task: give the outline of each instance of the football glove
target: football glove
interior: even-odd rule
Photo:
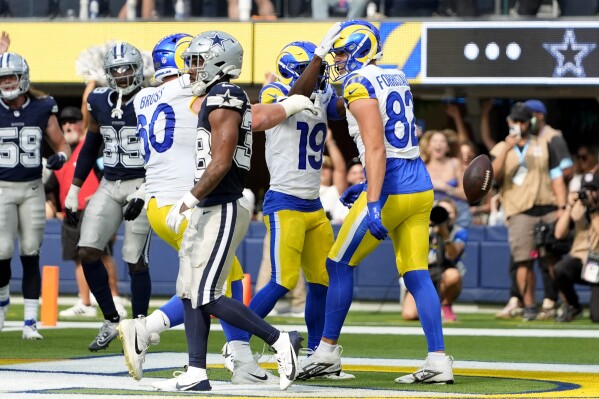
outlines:
[[[364,183],[363,182],[351,186],[345,190],[345,192],[340,196],[339,200],[345,207],[350,208],[354,205],[353,204],[358,198],[363,191],[364,187]]]
[[[294,115],[304,110],[308,110],[317,116],[317,111],[316,106],[308,97],[301,95],[296,94],[283,99],[278,102],[285,110],[287,117]]]
[[[367,206],[368,210],[367,219],[367,225],[369,230],[373,237],[379,240],[382,240],[386,238],[388,234],[388,230],[383,224],[381,218],[381,206],[379,201],[375,201],[373,202],[368,202]]]
[[[167,215],[166,221],[167,225],[170,229],[176,233],[180,233],[179,232],[181,225],[186,218],[189,221],[194,210],[199,201],[191,192],[187,192],[184,197],[175,203],[170,210]],[[183,204],[190,208],[181,213],[180,210]]]
[[[130,221],[134,220],[139,216],[143,209],[145,202],[145,183],[143,183],[136,191],[129,195],[126,199],[128,203],[123,215],[124,221]]]
[[[340,36],[341,24],[342,23],[338,22],[333,25],[325,35],[321,42],[314,52],[314,54],[322,59],[329,53],[335,42]]]
[[[77,226],[79,219],[78,209],[79,205],[79,200],[78,196],[80,189],[78,186],[71,184],[70,188],[67,194],[65,201],[65,217],[67,222],[73,226]]]
[[[66,154],[62,152],[58,152],[58,153],[51,155],[47,160],[46,164],[46,168],[52,170],[58,170],[62,168],[67,159]]]

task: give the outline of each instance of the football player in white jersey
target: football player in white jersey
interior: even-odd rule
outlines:
[[[328,119],[343,119],[346,111],[341,107],[342,116],[337,109],[337,93],[328,83],[327,64],[321,60],[320,72],[316,83],[307,94],[313,98],[317,112],[304,111],[296,114],[275,127],[266,131],[266,160],[270,175],[270,187],[265,196],[263,207],[264,221],[270,236],[270,248],[272,264],[271,279],[252,299],[250,306],[259,316],[266,317],[274,307],[278,300],[295,287],[300,277],[300,267],[306,277],[308,290],[306,304],[305,318],[308,329],[308,349],[314,350],[319,345],[324,324],[328,276],[325,265],[326,258],[334,240],[333,230],[321,203],[319,196],[325,139]],[[310,42],[298,41],[289,44],[283,48],[276,60],[276,73],[279,81],[265,85],[260,94],[260,103],[274,103],[287,97],[291,87],[313,58],[316,46]],[[348,379],[354,376],[341,372],[340,361],[323,370],[312,373],[309,377],[331,375]],[[250,365],[240,365],[234,361],[234,375]],[[243,343],[235,341],[227,343],[231,349]],[[244,341],[249,341],[251,335],[247,334]]]
[[[166,224],[166,217],[173,205],[193,187],[195,168],[195,151],[197,136],[198,113],[205,96],[194,96],[190,87],[190,78],[188,74],[179,75],[179,71],[184,69],[182,54],[191,41],[192,35],[177,33],[161,39],[154,48],[152,53],[155,69],[155,79],[163,84],[157,87],[143,89],[136,97],[134,103],[137,116],[137,127],[145,160],[146,175],[145,184],[139,197],[144,197],[149,221],[156,234],[178,251],[187,225],[186,220],[178,232],[171,231]],[[132,376],[139,381],[143,376],[142,365],[149,345],[158,343],[160,333],[183,322],[183,304],[176,295],[163,306],[147,317],[121,321],[118,327],[119,335],[123,343],[125,360]],[[240,378],[237,374],[233,376],[233,383],[279,383],[278,378],[256,364],[248,344],[233,351],[233,357],[252,364],[253,377]],[[242,280],[245,274],[236,256],[228,280],[228,292],[232,297],[241,301],[243,297]],[[258,127],[264,128],[287,117],[287,110],[279,106],[268,106],[255,109],[260,119]],[[246,333],[221,321],[227,341],[236,340]],[[290,113],[297,112],[310,104],[308,99],[296,97],[287,105],[302,104],[297,110],[288,109]]]
[[[343,95],[346,106],[349,131],[357,146],[361,160],[365,167],[367,180],[364,184],[353,186],[343,194],[341,200],[352,207],[328,256],[327,265],[330,281],[326,305],[326,317],[322,340],[314,354],[300,364],[303,373],[338,360],[337,344],[344,321],[352,301],[354,268],[389,235],[393,242],[398,270],[415,299],[420,319],[428,344],[428,354],[424,367],[414,373],[396,379],[396,383],[453,383],[452,358],[446,355],[442,330],[440,302],[428,271],[428,245],[429,217],[433,202],[432,182],[419,153],[413,109],[413,96],[405,75],[397,69],[383,69],[375,64],[382,56],[379,30],[367,21],[351,20],[333,26],[323,41],[331,44],[331,51],[334,58],[331,74],[334,80],[343,79]],[[319,60],[315,57],[309,73],[305,78],[308,82],[314,79]]]

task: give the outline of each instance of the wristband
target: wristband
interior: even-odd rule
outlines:
[[[71,192],[77,196],[80,190],[82,188],[73,184],[71,184],[69,191],[70,194]]]
[[[191,192],[187,192],[183,198],[183,203],[190,209],[194,208],[199,202],[199,201]]]

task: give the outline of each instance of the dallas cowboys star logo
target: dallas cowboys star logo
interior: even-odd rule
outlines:
[[[223,103],[227,103],[230,104],[231,102],[232,97],[230,95],[230,90],[227,90],[223,95],[219,94],[220,98],[221,96],[222,98]]]
[[[575,77],[586,77],[582,61],[588,54],[596,48],[596,43],[578,43],[573,29],[566,29],[562,43],[544,43],[543,47],[556,59],[557,63],[553,73],[553,77],[564,77],[568,72],[572,73]],[[566,55],[563,53],[570,53],[575,54],[573,58],[574,63],[570,60],[566,60]]]
[[[218,35],[218,33],[216,33],[213,37],[209,37],[209,38],[211,41],[210,49],[211,48],[216,46],[220,46],[225,51],[224,42],[229,41],[234,41],[229,38],[223,38]]]

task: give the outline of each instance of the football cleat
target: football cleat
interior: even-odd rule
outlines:
[[[118,335],[117,327],[118,323],[113,323],[108,320],[104,320],[103,324],[100,329],[98,334],[88,347],[90,351],[94,352],[105,349],[109,346],[110,342],[115,339]]]
[[[6,316],[8,312],[9,304],[8,304],[4,306],[0,306],[0,332],[3,328],[6,320]]]
[[[129,374],[136,380],[141,380],[143,377],[143,363],[145,360],[145,356],[150,345],[157,345],[160,340],[160,336],[156,333],[150,333],[146,327],[146,320],[144,316],[140,316],[136,319],[130,320],[123,320],[118,324],[117,329],[119,338],[122,342],[123,350],[126,364],[129,370]]]
[[[415,372],[395,379],[395,383],[402,384],[427,383],[430,384],[453,384],[454,382],[452,367],[453,359],[451,356],[445,356],[439,360],[428,357],[427,358],[423,367]]]
[[[271,372],[260,367],[256,361],[252,361],[247,363],[241,363],[235,360],[234,365],[234,369],[231,380],[232,384],[267,384],[269,385],[280,384],[279,377],[275,376]]]
[[[159,391],[169,391],[173,392],[182,391],[211,391],[211,385],[207,379],[198,380],[190,375],[188,372],[182,372],[178,371],[173,374],[175,378],[167,379],[153,383],[152,386]]]
[[[43,336],[38,332],[37,327],[35,322],[32,324],[28,325],[24,325],[22,335],[22,339],[27,340],[39,340],[43,339]]]
[[[303,339],[296,330],[289,332],[280,332],[280,339],[286,340],[284,349],[276,353],[275,357],[278,363],[278,367],[280,386],[280,390],[286,390],[293,382],[297,377],[299,371],[298,356],[299,350],[301,346],[301,342]]]
[[[97,317],[97,310],[95,306],[89,305],[85,305],[80,299],[75,305],[59,312],[59,317]]]
[[[234,359],[232,351],[228,342],[223,346],[221,352],[224,358],[224,367],[232,373],[234,372]]]
[[[307,350],[309,356],[300,362],[300,371],[297,378],[301,380],[305,380],[313,378],[323,377],[331,375],[330,379],[351,379],[355,377],[350,374],[343,373],[341,369],[341,362],[340,358],[343,348],[338,345],[333,352],[327,352],[323,350],[314,350],[316,351]],[[341,378],[342,374],[345,378]],[[337,376],[338,378],[332,377]]]

